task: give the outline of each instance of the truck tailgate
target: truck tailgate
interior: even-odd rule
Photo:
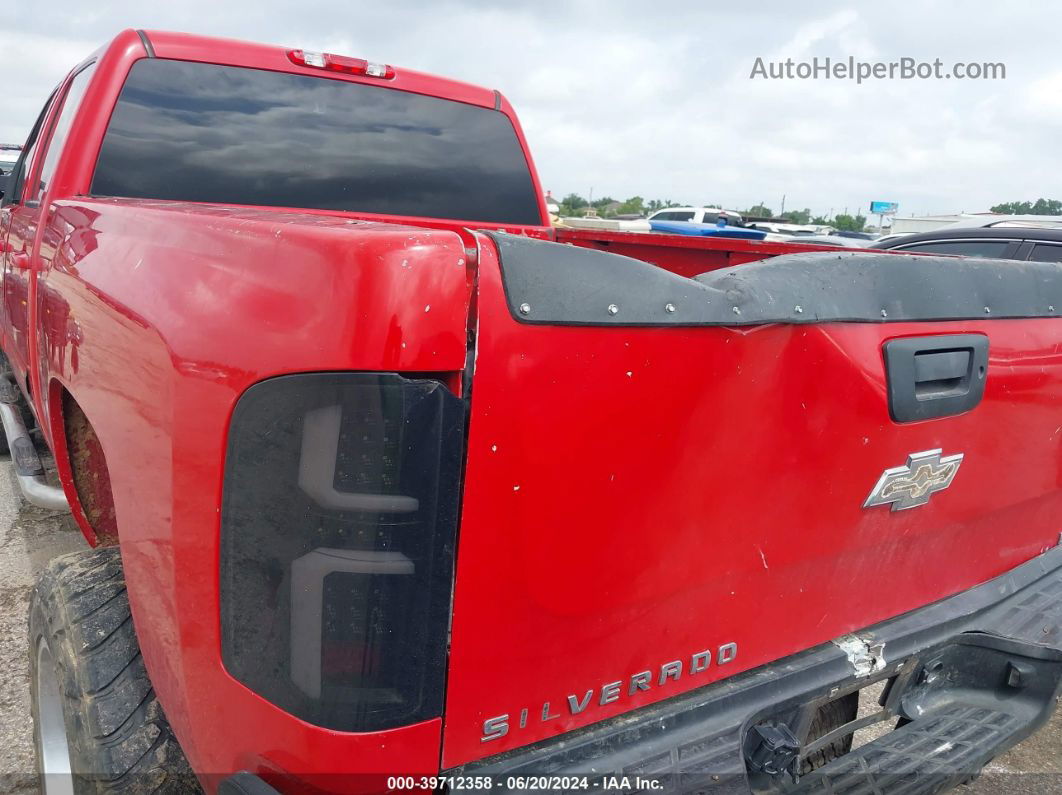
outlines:
[[[462,521],[459,538],[442,762],[446,768],[525,745],[709,684],[956,593],[1005,572],[1057,543],[1062,522],[1062,321],[1047,317],[985,317],[927,322],[878,318],[877,322],[767,323],[744,326],[534,322],[539,306],[521,305],[491,243],[484,239],[479,281],[479,323]],[[882,344],[895,338],[946,334],[986,335],[990,347],[983,397],[973,410],[937,419],[899,423],[891,419]],[[887,469],[903,467],[911,454],[932,450],[965,455],[952,483],[909,511],[863,505]],[[620,287],[604,283],[592,296],[603,319]],[[616,298],[616,318],[628,307]]]

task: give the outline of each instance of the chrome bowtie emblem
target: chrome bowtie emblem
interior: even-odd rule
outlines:
[[[942,449],[909,454],[906,465],[885,470],[863,505],[863,508],[891,504],[891,511],[903,510],[926,504],[933,493],[949,488],[963,459],[963,453],[941,457]]]

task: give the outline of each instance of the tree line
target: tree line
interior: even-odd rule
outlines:
[[[622,201],[606,196],[590,201],[575,193],[570,193],[559,202],[560,216],[571,216],[582,215],[587,208],[592,206],[601,217],[614,217],[620,215],[646,215],[661,209],[679,206],[690,206],[670,199],[656,199],[646,200],[640,196],[634,196]],[[830,226],[836,229],[850,231],[860,231],[864,228],[866,217],[862,215],[839,214],[829,218],[823,215],[813,216],[809,207],[801,210],[790,210],[776,216],[794,224],[806,225],[811,224]],[[774,211],[759,203],[747,209],[738,211],[741,215],[749,217],[775,218]],[[721,204],[709,202],[698,206],[723,207]]]
[[[1039,198],[1035,202],[1023,201],[1004,202],[991,207],[990,212],[997,213],[1019,215],[1044,215],[1057,216],[1062,215],[1062,201]]]
[[[689,206],[669,199],[654,199],[646,201],[642,196],[634,196],[620,202],[608,196],[589,201],[576,193],[570,193],[559,203],[561,216],[573,216],[583,214],[586,208],[591,206],[603,217],[614,217],[618,215],[646,215],[661,209],[677,206]],[[810,208],[786,211],[777,216],[793,224],[830,226],[842,231],[863,231],[867,218],[862,214],[838,214],[831,217],[824,215],[813,215]],[[989,212],[1016,215],[1039,215],[1062,216],[1062,200],[1040,198],[1035,201],[1013,201],[1000,203],[991,207]],[[772,209],[761,203],[740,211],[743,216],[772,218],[776,217]],[[699,206],[722,207],[720,203],[707,203]]]

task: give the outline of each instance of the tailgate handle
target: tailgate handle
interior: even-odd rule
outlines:
[[[952,394],[968,391],[971,374],[970,365],[973,350],[967,349],[936,351],[919,351],[914,354],[915,395],[921,399],[934,399]]]
[[[988,337],[981,334],[957,334],[892,339],[884,344],[884,351],[890,415],[895,422],[910,422],[960,414],[975,408],[983,396],[988,364]]]

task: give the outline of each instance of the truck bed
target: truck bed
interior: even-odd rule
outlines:
[[[668,234],[556,227],[554,231],[554,239],[559,242],[635,258],[650,263],[679,275],[692,277],[708,271],[784,254],[819,251],[852,251],[857,249],[825,246],[820,244],[790,243],[699,237]]]

